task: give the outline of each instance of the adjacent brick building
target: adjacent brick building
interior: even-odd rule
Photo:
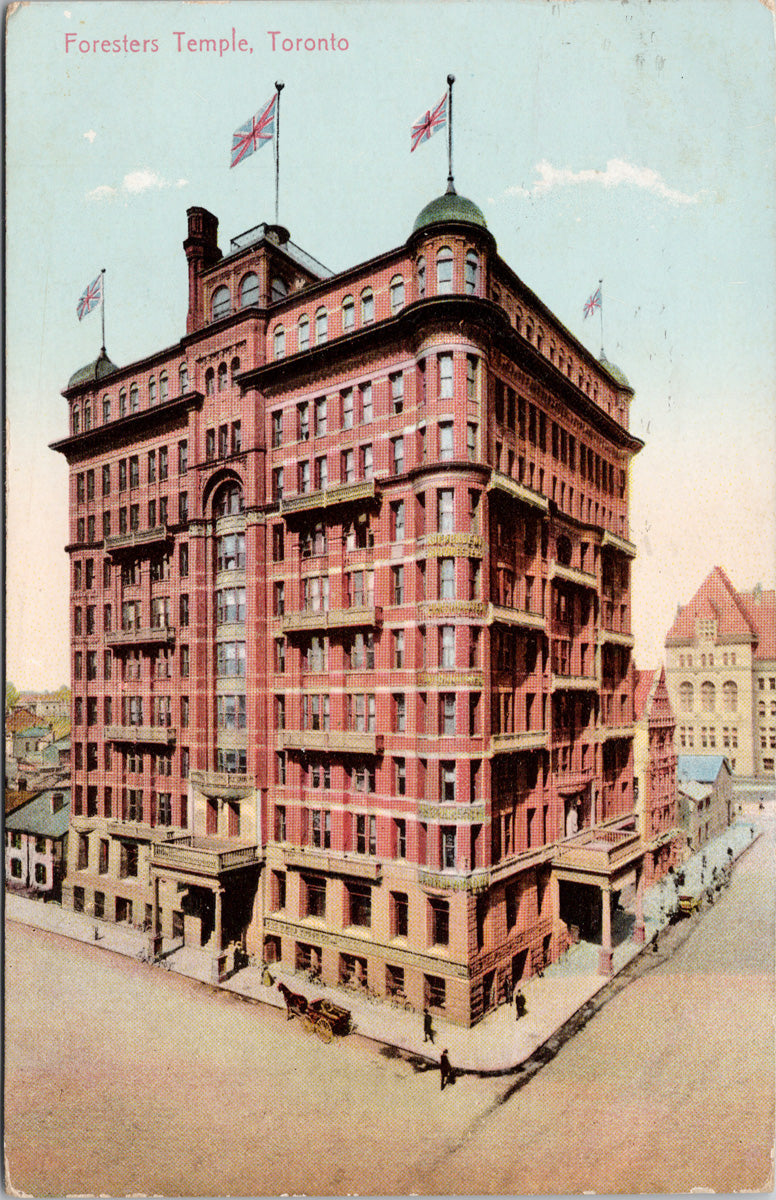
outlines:
[[[776,592],[758,587],[748,592],[737,592],[721,567],[715,567],[687,605],[680,606],[666,640],[667,681],[672,704],[678,720],[678,751],[701,754],[719,751],[728,759],[734,775],[773,780],[776,757]]]
[[[681,837],[677,821],[677,758],[675,746],[676,721],[671,705],[666,683],[665,668],[659,670],[635,671],[635,730],[634,749],[639,827],[645,851],[646,882],[650,884],[661,879],[678,860]]]
[[[69,435],[56,445],[70,463],[73,734],[73,816],[66,902],[206,945],[222,971],[224,949],[235,942],[293,968],[314,966],[331,982],[359,979],[377,993],[398,992],[464,1023],[475,1021],[515,982],[565,950],[571,925],[602,942],[602,966],[609,969],[611,894],[641,876],[642,848],[634,815],[630,568],[635,549],[628,539],[629,461],[642,444],[628,430],[632,389],[620,371],[579,344],[503,261],[477,205],[449,191],[421,211],[406,243],[335,276],[293,244],[281,227],[260,225],[219,250],[216,217],[199,207],[188,211],[189,315],[181,341],[120,370],[103,353],[68,383]]]

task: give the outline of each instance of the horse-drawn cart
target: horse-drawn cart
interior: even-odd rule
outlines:
[[[314,1033],[325,1043],[330,1043],[335,1034],[343,1036],[350,1032],[352,1028],[350,1011],[335,1004],[326,998],[321,998],[311,1002],[302,994],[292,992],[284,983],[280,982],[276,985],[284,998],[289,1020],[295,1015],[300,1017],[307,1032]]]

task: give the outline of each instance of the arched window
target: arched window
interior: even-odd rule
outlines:
[[[343,331],[346,332],[354,328],[355,320],[355,303],[352,295],[347,295],[342,302],[342,315]]]
[[[127,410],[127,394],[125,389],[121,389],[119,396],[119,413],[120,417],[126,416]]]
[[[533,341],[534,330],[531,321],[526,321],[525,336],[528,341]]]
[[[243,492],[240,484],[232,480],[223,484],[217,489],[213,501],[213,511],[216,518],[241,514],[244,510]]]
[[[80,432],[80,411],[78,407],[74,405],[72,416],[72,421],[73,433],[76,434]]]
[[[285,353],[285,331],[283,326],[276,326],[274,333],[274,356],[276,360],[283,357]]]
[[[703,711],[708,712],[713,712],[715,708],[715,689],[714,684],[709,681],[704,681],[701,686],[701,702]]]
[[[373,321],[374,317],[374,298],[371,288],[367,288],[362,291],[360,299],[361,313],[361,322],[364,324]]]
[[[229,315],[231,310],[231,299],[229,289],[225,286],[220,286],[213,293],[211,304],[211,319],[214,321]]]
[[[156,380],[153,376],[149,378],[148,388],[149,398],[149,405],[154,406],[157,402],[157,389]]]
[[[254,272],[250,272],[243,277],[240,283],[239,290],[239,299],[241,308],[259,303],[259,280],[258,275]]]
[[[726,681],[723,685],[723,702],[725,711],[734,713],[737,709],[737,684],[733,681]]]
[[[133,382],[130,387],[129,400],[130,398],[130,412],[133,413],[139,411],[139,392],[138,385]]]
[[[572,555],[572,547],[570,539],[564,535],[557,537],[556,550],[556,556],[559,563],[564,566],[570,566]]]
[[[304,315],[299,319],[298,326],[298,344],[299,350],[304,350],[310,347],[310,324],[308,316]]]
[[[106,394],[103,398],[102,410],[103,416],[103,421],[107,423],[111,418],[111,403],[110,396]]]
[[[328,316],[326,308],[319,308],[315,315],[315,336],[316,346],[326,342],[328,333]]]
[[[271,302],[276,302],[285,298],[288,294],[289,289],[286,280],[280,277],[273,277],[271,281],[270,296]]]
[[[84,430],[87,431],[91,429],[91,405],[87,402],[84,407]]]
[[[477,293],[479,286],[479,259],[477,253],[473,250],[469,250],[466,255],[465,264],[465,289],[466,293],[472,295]]]
[[[235,375],[239,372],[240,366],[240,361],[238,357],[235,357],[231,360],[230,369],[231,380],[233,384],[235,380]]]
[[[214,389],[215,373],[213,368],[209,367],[206,371],[205,376],[205,389],[206,395],[213,395],[215,388]]]
[[[227,367],[225,362],[221,362],[218,367],[218,391],[224,391],[227,387]]]
[[[396,276],[391,280],[389,289],[391,314],[395,314],[400,311],[404,304],[405,295],[404,282],[402,276]]]
[[[682,711],[687,712],[693,711],[694,701],[694,691],[692,683],[688,682],[683,682],[680,686],[679,690],[680,704]]]
[[[447,294],[452,292],[453,288],[453,257],[452,252],[449,247],[442,247],[439,251],[437,257],[437,290],[438,294]]]
[[[423,298],[426,294],[426,261],[424,257],[420,257],[417,262],[417,279],[418,297]]]
[[[179,369],[179,379],[180,393],[183,394],[187,392],[189,387],[188,368],[186,363],[182,363]]]
[[[160,398],[161,402],[166,402],[169,396],[168,377],[166,372],[162,372],[159,382],[160,390]]]

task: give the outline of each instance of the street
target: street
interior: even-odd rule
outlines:
[[[171,1195],[386,1193],[684,1192],[696,1187],[720,1192],[767,1188],[773,1139],[773,809],[768,807],[768,832],[738,864],[730,888],[679,945],[617,995],[525,1086],[515,1089],[515,1079],[462,1077],[441,1093],[438,1071],[425,1071],[353,1036],[324,1045],[282,1014],[101,949],[9,923],[6,944],[6,1155],[9,1188],[37,1195],[153,1193]]]

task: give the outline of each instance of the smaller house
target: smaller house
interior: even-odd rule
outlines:
[[[54,787],[40,792],[5,817],[5,874],[7,887],[32,892],[47,899],[60,899],[62,879],[65,871],[70,810],[70,787]]]
[[[41,725],[35,725],[15,732],[13,738],[13,757],[18,761],[23,759],[32,764],[39,766],[43,765],[43,752],[53,741],[52,731],[49,726]]]
[[[71,747],[71,739],[69,734],[58,738],[43,748],[42,755],[43,766],[54,767],[63,771],[69,771]]]
[[[665,668],[658,670],[634,670],[634,772],[636,788],[636,802],[639,830],[645,849],[645,875],[647,886],[661,879],[678,860],[679,842],[684,840],[678,827],[677,812],[677,758],[675,748],[676,723],[667,688]]]
[[[679,755],[677,766],[678,819],[686,837],[688,850],[694,852],[728,827],[731,820],[733,801],[732,774],[728,758],[720,755]]]

